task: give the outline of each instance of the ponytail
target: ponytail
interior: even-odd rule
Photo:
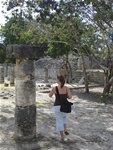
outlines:
[[[65,83],[65,80],[64,79],[61,83],[61,87],[62,89]]]
[[[57,80],[58,78],[61,83],[61,87],[62,89],[65,83],[64,77],[61,75],[59,76],[57,76]]]

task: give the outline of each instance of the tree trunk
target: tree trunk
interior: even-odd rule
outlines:
[[[66,83],[69,83],[69,79],[68,66],[68,53],[66,56]]]
[[[84,76],[85,88],[86,92],[89,93],[88,80],[88,78],[86,72],[84,60],[82,55],[80,55],[82,62],[82,68]]]
[[[70,69],[71,78],[70,83],[72,83],[72,71],[71,66],[68,60],[69,69]]]
[[[110,74],[106,74],[109,76],[107,77],[108,79],[103,91],[103,95],[108,94],[109,94],[109,92],[110,88],[113,83],[113,65],[111,65],[110,72]]]

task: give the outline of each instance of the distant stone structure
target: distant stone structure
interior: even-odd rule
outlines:
[[[45,57],[42,59],[37,60],[35,66],[36,64],[36,68],[35,73],[36,79],[37,81],[40,77],[40,79],[44,79],[45,81],[45,76],[44,71],[45,73],[45,67],[48,66],[48,80],[49,78],[56,79],[56,75],[60,74],[59,73],[59,69],[62,62],[62,60],[57,59],[53,59],[49,57]]]
[[[45,80],[44,80],[46,84],[48,81],[48,66],[46,66],[45,69]]]
[[[14,77],[15,68],[15,64],[11,64],[10,69],[10,86],[14,86],[14,81],[15,75]]]
[[[62,57],[61,57],[54,59],[51,58],[47,56],[42,59],[37,60],[36,63],[36,69],[35,73],[36,77],[36,80],[40,78],[45,80],[44,69],[47,65],[48,67],[48,79],[56,79],[56,76],[59,74],[63,74],[65,77],[66,72],[64,71],[65,69],[65,65],[63,69],[63,61]],[[89,75],[90,82],[96,82],[94,83],[104,84],[104,73],[103,71],[95,60],[88,56],[83,56],[85,64],[85,66]],[[72,53],[73,54],[69,56],[69,61],[71,66],[72,72],[72,78],[73,82],[78,83],[81,79],[83,76],[82,67],[82,63],[80,57],[76,56],[76,54]],[[104,57],[102,65],[107,66],[107,62],[105,58]],[[98,57],[94,57],[99,61],[100,61],[100,58]],[[71,75],[69,71],[69,76],[71,79]]]
[[[4,64],[4,77],[7,77],[7,64]]]
[[[4,66],[2,65],[0,65],[0,84],[4,84]]]
[[[14,44],[16,45],[8,45],[6,49],[6,52],[7,58],[16,58],[16,99],[15,118],[15,138],[18,140],[28,140],[34,138],[36,135],[36,110],[35,101],[36,97],[35,76],[35,61],[33,60],[43,57],[44,51],[43,53],[43,49],[38,47],[25,45],[20,45]]]
[[[60,68],[59,71],[59,75],[63,75],[65,79],[66,75],[66,69]]]
[[[8,76],[7,77],[8,81],[10,81],[10,77],[11,69],[11,64],[7,64],[8,69],[7,72]]]

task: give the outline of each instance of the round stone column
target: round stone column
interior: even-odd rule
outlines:
[[[17,138],[26,139],[30,139],[36,136],[36,110],[35,101],[36,97],[35,90],[35,73],[34,60],[32,60],[18,59],[20,58],[16,59],[16,95],[16,101],[15,118],[15,126],[16,124],[15,133],[15,137]]]
[[[48,66],[46,66],[45,69],[45,83],[49,82],[48,81]]]
[[[10,86],[14,86],[14,66],[16,65],[12,64],[11,63],[10,70]]]
[[[7,64],[4,64],[4,78],[7,77]]]
[[[0,66],[0,84],[4,84],[4,66]]]
[[[7,77],[8,81],[10,81],[10,77],[11,69],[11,64],[8,64],[8,71],[7,69],[8,75],[8,79]]]
[[[16,58],[16,81],[15,86],[16,94],[16,98],[15,117],[15,139],[18,140],[28,140],[33,139],[36,135],[36,108],[35,103],[36,99],[35,76],[35,66],[34,59],[37,59],[43,57],[44,53],[43,49],[37,47],[25,45],[19,45],[15,44],[17,45],[11,45],[7,46],[6,51],[7,57],[10,58]]]

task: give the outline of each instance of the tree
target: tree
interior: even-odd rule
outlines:
[[[110,42],[110,38],[106,39],[110,29],[111,31],[113,28],[112,17],[113,19],[113,5],[112,0],[107,1],[105,0],[96,0],[88,1],[90,0],[82,1],[73,1],[73,0],[67,3],[67,7],[74,8],[81,16],[88,24],[92,24],[96,26],[99,30],[99,32],[98,33],[101,39],[97,41],[101,41],[101,48],[95,45],[96,44],[92,45],[94,48],[92,52],[91,50],[91,55],[86,51],[88,55],[89,55],[94,59],[95,59],[94,55],[99,53],[104,56],[106,55],[108,61],[107,66],[108,67],[103,66],[98,60],[96,60],[101,68],[104,70],[106,78],[106,86],[105,86],[103,91],[103,95],[105,95],[109,93],[110,87],[113,82],[113,63],[111,60],[112,55],[111,54],[113,51],[113,46],[112,46],[113,41]],[[112,40],[112,33],[110,33],[110,36]]]
[[[49,41],[47,42],[50,42],[48,51],[47,52],[50,56],[55,57],[61,55],[61,56],[65,54],[68,62],[68,54],[73,48],[74,52],[76,50],[78,55],[82,58],[83,71],[85,80],[85,84],[86,92],[89,92],[88,83],[88,81],[85,66],[83,56],[84,54],[90,53],[90,50],[93,43],[94,45],[94,38],[96,38],[98,37],[93,34],[98,30],[95,31],[93,26],[89,25],[89,26],[82,22],[82,21],[83,20],[78,17],[70,18],[65,15],[64,14],[62,18],[59,17],[57,19],[56,24],[55,22],[53,27],[52,25],[51,28],[49,24],[49,28],[50,29],[46,30],[50,32],[46,35],[49,37],[47,37]],[[91,36],[89,39],[89,34],[91,34]],[[62,22],[61,20],[62,19]],[[87,53],[86,52],[87,50]]]
[[[3,63],[5,61],[6,57],[5,48],[3,44],[1,42],[0,44],[0,63]]]
[[[8,10],[11,10],[13,8],[12,12],[14,16],[20,15],[19,11],[16,11],[17,6],[21,6],[18,10],[20,9],[21,15],[19,16],[23,16],[30,21],[34,19],[37,23],[33,29],[33,34],[36,30],[37,31],[43,36],[40,36],[38,40],[41,39],[50,43],[48,52],[52,55],[54,54],[53,52],[56,45],[59,46],[60,50],[55,51],[56,55],[62,54],[61,48],[63,50],[66,44],[66,46],[76,50],[81,57],[85,54],[89,55],[95,59],[95,54],[103,54],[104,56],[105,52],[110,63],[111,54],[110,56],[111,51],[113,51],[112,46],[112,44],[107,41],[107,44],[105,41],[108,31],[109,28],[113,29],[112,23],[113,7],[112,0],[107,1],[103,0],[93,0],[91,1],[87,0],[85,1],[73,0],[67,3],[64,3],[63,0],[58,1],[52,0],[27,1],[19,1],[14,2],[10,0],[8,6]],[[106,68],[110,71],[110,75],[108,78],[108,84],[110,80],[110,82],[109,86],[110,84],[111,86],[112,72],[113,65],[112,64]],[[86,72],[84,71],[86,91],[88,91]],[[104,66],[99,62],[100,67],[106,70]],[[33,13],[37,13],[36,14],[34,18]],[[35,43],[35,38],[33,38],[34,40],[33,42]],[[98,44],[100,40],[101,44]],[[85,65],[84,67],[83,65],[83,67],[85,71]],[[104,90],[106,92],[102,92],[104,93],[108,92]],[[26,8],[27,9],[22,9],[22,8]],[[33,37],[37,37],[37,33],[36,36]],[[106,52],[106,48],[107,46],[107,50]],[[101,51],[98,50],[101,49]],[[38,30],[37,28],[38,25]],[[69,49],[70,52],[70,48]],[[83,64],[84,65],[84,61]]]
[[[1,57],[5,59],[2,59],[3,62],[1,63],[5,62],[3,63],[13,62],[14,64],[15,60],[13,59],[7,59],[5,55],[6,55],[6,50],[5,50],[7,46],[7,45],[12,44],[29,44],[31,41],[30,42],[31,36],[29,32],[27,32],[27,23],[29,22],[25,21],[23,20],[25,19],[14,17],[13,17],[9,19],[7,23],[3,26],[1,27],[0,32],[0,36],[1,36],[3,40],[1,44],[2,46],[2,50],[1,48],[2,54],[1,52]]]

